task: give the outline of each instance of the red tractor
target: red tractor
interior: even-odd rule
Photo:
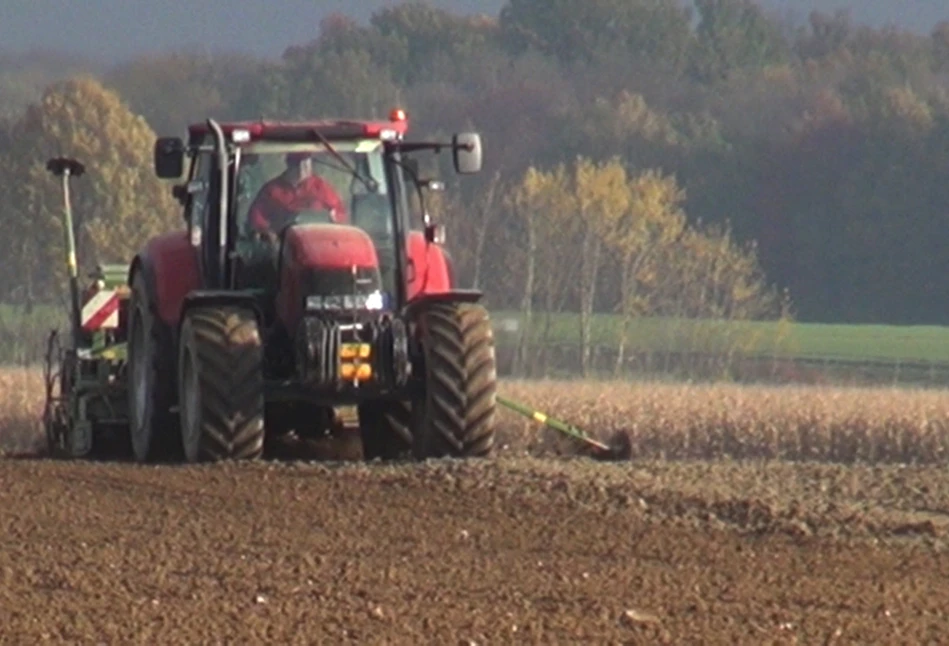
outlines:
[[[183,208],[184,229],[151,239],[129,266],[128,347],[128,412],[132,453],[137,461],[254,459],[263,455],[266,440],[293,432],[303,437],[326,432],[338,407],[356,407],[365,458],[488,457],[495,443],[496,373],[493,329],[479,292],[456,289],[440,231],[424,209],[424,188],[439,189],[438,182],[420,179],[412,152],[451,150],[456,173],[477,173],[481,166],[481,136],[471,133],[456,134],[451,141],[406,141],[407,119],[399,109],[386,121],[347,121],[203,123],[190,125],[187,140],[168,136],[156,140],[154,162],[159,178],[186,180],[173,189]],[[321,190],[340,198],[326,206],[302,199],[301,172],[287,176],[288,165],[299,171],[300,164],[322,180]],[[266,216],[269,229],[259,228]]]

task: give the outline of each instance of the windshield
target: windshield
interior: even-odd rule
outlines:
[[[356,140],[352,141],[331,142],[336,155],[320,143],[299,143],[255,142],[243,147],[235,192],[235,211],[237,219],[239,246],[243,247],[267,231],[277,232],[289,223],[310,221],[335,222],[356,226],[366,231],[375,243],[386,289],[391,289],[392,273],[395,262],[393,221],[388,184],[384,167],[383,144],[380,140]],[[307,188],[292,188],[300,179],[307,183]]]
[[[306,174],[311,174],[328,185],[319,190],[320,197],[339,202],[343,211],[339,221],[361,227],[372,235],[380,229],[391,231],[392,226],[389,199],[389,190],[384,169],[382,141],[374,140],[334,142],[332,147],[348,164],[343,163],[322,144],[286,144],[267,142],[254,143],[243,148],[237,185],[235,205],[241,236],[251,233],[254,213],[249,211],[267,183],[298,179],[296,175],[302,165]],[[288,211],[311,210],[295,208],[293,202],[280,204]],[[256,206],[264,206],[261,201]]]

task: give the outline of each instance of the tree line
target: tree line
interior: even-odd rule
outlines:
[[[792,314],[802,321],[949,324],[949,289],[943,277],[949,251],[941,242],[949,213],[949,23],[934,25],[929,35],[856,26],[845,14],[813,13],[803,26],[769,16],[751,0],[555,0],[509,0],[498,16],[461,16],[414,1],[377,11],[367,25],[336,13],[323,20],[311,41],[290,46],[279,60],[259,59],[243,53],[176,52],[133,59],[102,70],[31,68],[27,78],[0,72],[0,110],[0,168],[7,198],[0,220],[9,234],[0,239],[4,299],[49,300],[57,295],[59,193],[41,166],[51,152],[86,157],[91,171],[76,204],[88,257],[124,261],[148,234],[180,224],[167,184],[154,179],[149,162],[155,134],[181,134],[187,123],[207,118],[382,117],[396,104],[409,112],[415,133],[427,137],[475,127],[485,138],[485,173],[459,182],[442,159],[429,167],[450,181],[435,213],[446,222],[462,281],[485,287],[491,307],[534,311],[618,312],[627,321],[641,314],[757,318]]]

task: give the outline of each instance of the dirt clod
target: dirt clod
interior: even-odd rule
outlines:
[[[635,624],[659,624],[660,622],[659,618],[652,614],[638,610],[630,609],[623,612],[623,617],[627,622]]]

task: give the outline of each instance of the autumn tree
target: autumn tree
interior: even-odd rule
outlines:
[[[20,116],[27,105],[39,99],[46,87],[53,83],[78,74],[93,72],[98,66],[92,62],[73,55],[56,53],[36,52],[14,54],[0,52],[0,119],[14,119]]]
[[[472,18],[461,16],[447,10],[436,8],[417,0],[411,0],[394,6],[381,9],[372,16],[370,22],[380,36],[399,52],[405,52],[404,64],[398,67],[396,81],[403,85],[412,85],[430,79],[436,70],[453,71],[465,58],[491,48],[497,48],[498,32],[496,22],[482,17]]]
[[[692,37],[687,9],[665,0],[509,0],[500,13],[499,20],[508,47],[515,53],[533,49],[555,57],[564,64],[590,61],[619,50],[638,59],[645,59],[675,71],[684,64]]]
[[[620,159],[615,157],[598,163],[580,157],[571,169],[561,164],[548,171],[530,167],[505,201],[526,227],[526,264],[520,305],[523,326],[517,344],[517,370],[525,372],[531,355],[536,301],[541,301],[546,318],[540,351],[545,351],[551,314],[560,310],[570,290],[578,296],[580,312],[579,344],[583,369],[590,371],[591,323],[599,293],[607,279],[618,278],[616,309],[622,318],[615,368],[618,374],[624,362],[630,331],[638,317],[669,316],[686,319],[743,320],[780,316],[772,289],[761,271],[753,246],[744,246],[734,240],[729,228],[691,225],[683,208],[685,193],[674,177],[653,168],[631,176]],[[709,340],[734,351],[744,348],[740,341],[721,335],[710,339],[689,338],[690,348]],[[616,267],[606,263],[607,259],[618,259]],[[673,336],[677,332],[671,324],[667,329]]]
[[[143,115],[153,130],[164,135],[182,134],[189,123],[213,117],[220,120],[237,117],[254,118],[262,116],[256,111],[258,107],[249,95],[259,82],[259,76],[267,71],[266,65],[250,56],[238,54],[223,54],[211,55],[197,51],[177,51],[166,55],[137,57],[110,70],[105,76],[106,87],[115,91],[134,113]]]
[[[660,254],[676,243],[684,233],[688,225],[685,213],[681,207],[686,194],[678,185],[674,176],[664,176],[660,171],[652,169],[628,179],[627,188],[626,209],[605,211],[603,233],[607,245],[617,252],[620,259],[620,296],[618,308],[621,315],[621,323],[615,370],[618,375],[623,363],[630,325],[635,317],[650,314],[650,291],[656,289],[658,276],[663,271]]]
[[[471,192],[472,197],[468,198],[463,196],[458,183],[453,186],[445,202],[446,217],[453,240],[464,241],[454,247],[453,256],[458,266],[464,269],[472,288],[479,289],[483,287],[486,256],[489,240],[493,233],[496,237],[504,224],[500,219],[504,206],[504,185],[501,171],[495,171],[485,182],[480,182],[477,189]]]
[[[808,28],[795,40],[793,47],[796,54],[804,59],[814,58],[819,59],[829,56],[842,50],[850,41],[855,30],[849,10],[837,10],[832,14],[816,11],[810,12],[808,20]]]
[[[87,173],[74,182],[73,202],[82,270],[87,272],[98,262],[128,263],[147,238],[181,224],[168,186],[155,177],[151,157],[156,136],[142,117],[134,115],[117,95],[90,77],[80,77],[51,85],[39,101],[29,106],[16,126],[3,177],[8,184],[9,209],[3,212],[3,226],[7,233],[2,242],[7,271],[18,270],[32,295],[49,295],[63,275],[64,253],[61,216],[63,206],[60,183],[45,170],[47,158],[64,155],[76,158],[86,166]]]
[[[793,317],[789,295],[770,283],[761,268],[754,243],[742,243],[735,239],[728,224],[700,225],[686,229],[677,243],[666,252],[669,257],[668,272],[656,291],[656,311],[677,323],[682,321],[701,322],[703,325],[669,325],[666,331],[676,346],[693,356],[682,367],[706,374],[725,373],[737,358],[759,351],[779,351],[783,346],[788,323]],[[758,320],[778,321],[779,325],[773,328],[750,329],[734,323]]]
[[[580,247],[580,329],[581,363],[584,376],[588,376],[591,366],[591,346],[593,317],[604,254],[604,242],[611,222],[615,221],[630,208],[630,195],[626,170],[620,159],[615,157],[600,163],[581,157],[575,161],[573,181],[577,204],[577,213],[582,229],[582,241]]]
[[[552,315],[561,309],[565,299],[567,279],[575,274],[578,266],[573,255],[568,252],[582,226],[578,216],[579,207],[572,177],[566,165],[560,164],[548,171],[529,166],[520,181],[505,198],[505,202],[515,216],[524,222],[526,230],[525,276],[520,306],[522,327],[517,347],[517,367],[523,371],[527,365],[530,340],[533,328],[533,305],[539,295],[543,306],[544,321],[540,341],[542,350],[546,352],[551,330]]]
[[[936,25],[931,34],[931,41],[933,52],[933,67],[936,72],[941,72],[949,70],[949,20],[945,20]]]
[[[409,46],[396,36],[383,33],[373,25],[362,25],[353,19],[339,13],[331,13],[320,21],[318,37],[307,43],[288,47],[280,60],[289,72],[300,72],[323,57],[345,58],[355,56],[367,62],[371,69],[365,70],[401,87],[405,88],[404,77],[409,65]]]
[[[523,289],[520,306],[521,324],[517,342],[514,369],[515,374],[519,374],[525,369],[533,320],[532,316],[535,285],[535,272],[539,247],[538,238],[538,222],[541,212],[550,200],[551,194],[556,188],[557,177],[532,167],[527,169],[521,182],[506,199],[506,204],[518,218],[524,222],[527,235]]]
[[[663,296],[677,314],[689,318],[723,322],[773,319],[787,314],[787,310],[776,289],[768,281],[760,266],[755,242],[742,243],[736,239],[728,223],[720,224],[691,226],[683,229],[676,240],[676,249],[666,247],[679,258],[671,266],[678,275],[678,283]]]
[[[297,119],[328,118],[385,118],[393,105],[399,104],[402,91],[393,81],[385,67],[375,64],[372,52],[368,49],[359,47],[325,51],[318,43],[313,46],[288,51],[278,72],[279,76],[271,80],[269,111],[275,117]]]
[[[578,103],[569,112],[569,121],[573,127],[565,127],[562,138],[568,149],[581,155],[599,158],[618,156],[630,167],[673,166],[692,152],[692,142],[687,134],[679,131],[670,114],[650,106],[643,96],[626,90],[621,90],[611,97],[598,96]]]
[[[752,0],[694,0],[699,16],[699,22],[696,29],[697,41],[694,49],[691,67],[696,78],[706,81],[716,81],[726,78],[732,71],[748,67],[761,68],[785,60],[790,50],[790,45],[784,41],[776,26],[765,17],[760,6]]]
[[[949,190],[949,27],[934,24],[927,34],[857,25],[844,14],[812,14],[808,25],[793,32],[747,0],[510,0],[498,17],[466,17],[411,1],[379,10],[367,25],[338,14],[324,20],[314,41],[291,45],[280,60],[189,51],[137,57],[102,75],[108,87],[163,135],[207,114],[224,117],[385,116],[394,102],[410,110],[413,137],[449,137],[456,129],[478,129],[485,140],[484,181],[461,180],[447,197],[446,214],[463,279],[485,285],[492,308],[520,307],[527,225],[503,208],[489,210],[491,178],[499,175],[495,197],[520,180],[527,169],[569,168],[570,195],[577,197],[573,160],[582,155],[598,164],[616,154],[633,177],[643,168],[663,168],[687,195],[681,205],[691,223],[730,224],[734,244],[756,242],[760,264],[771,281],[791,288],[797,310],[805,320],[893,323],[949,322],[949,283],[940,279],[949,256],[942,241]],[[577,226],[553,244],[558,253],[546,254],[547,243],[536,243],[534,307],[550,299],[573,311],[607,311],[622,300],[622,255],[587,227],[592,221],[576,207],[570,222]],[[47,84],[87,64],[41,56],[0,57],[0,113],[19,120],[26,103],[38,102]],[[60,240],[57,219],[44,234],[36,212],[14,223],[18,207],[1,215],[24,234],[4,243],[8,262],[29,262],[40,241]],[[703,281],[662,265],[650,310],[693,312],[685,285]],[[30,181],[20,161],[23,136],[10,136],[0,155],[11,184]],[[713,270],[698,260],[712,252],[687,235],[693,247],[671,249],[699,274]],[[586,271],[583,281],[557,278],[548,290],[549,269]],[[36,291],[46,265],[38,261],[20,291]],[[16,185],[7,190],[12,204],[20,203],[27,187]],[[586,291],[595,260],[595,295]],[[49,209],[59,208],[59,194],[50,192]],[[566,249],[575,250],[573,262],[560,262]]]

